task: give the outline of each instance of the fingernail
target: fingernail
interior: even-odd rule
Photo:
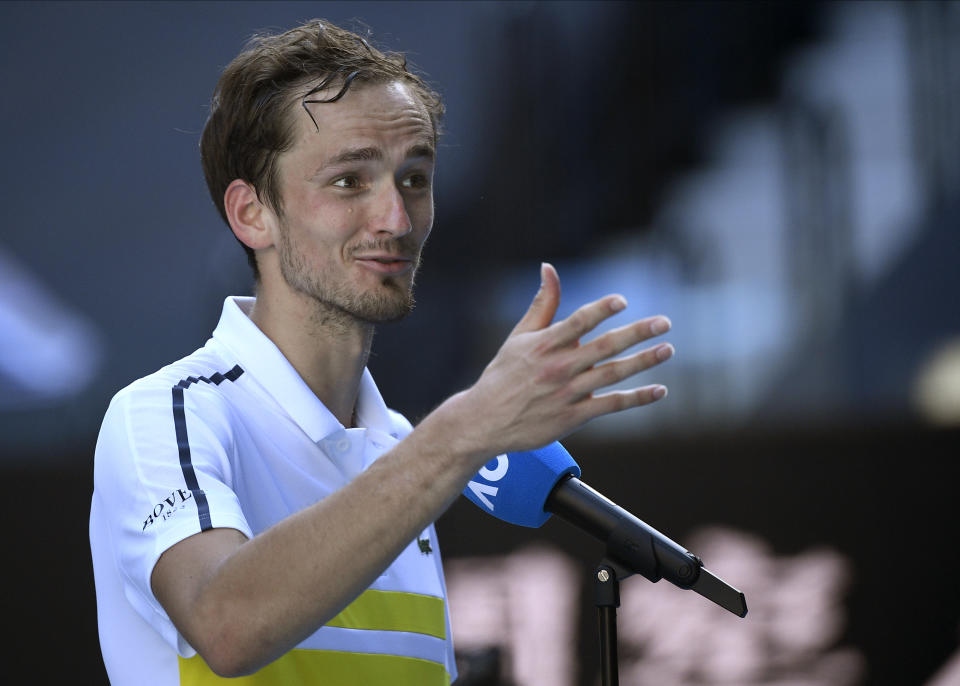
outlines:
[[[655,353],[656,357],[659,361],[664,361],[670,358],[675,353],[673,346],[670,344],[662,344],[657,348]]]
[[[621,296],[617,296],[610,302],[610,307],[614,312],[618,312],[623,310],[627,307],[627,303],[626,299]]]
[[[545,274],[547,266],[547,262],[541,262],[540,269],[540,286],[542,287],[545,282]]]
[[[671,323],[669,319],[665,317],[659,317],[652,322],[651,323],[650,328],[652,335],[659,335],[668,331],[671,327]]]
[[[652,393],[653,399],[657,400],[661,399],[667,395],[667,387],[660,385],[655,388]]]

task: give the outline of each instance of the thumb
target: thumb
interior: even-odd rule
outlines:
[[[527,311],[511,332],[511,336],[520,333],[539,330],[545,328],[551,324],[558,308],[561,290],[559,277],[556,270],[551,264],[544,262],[541,266],[541,285]]]

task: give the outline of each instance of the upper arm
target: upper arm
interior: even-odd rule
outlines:
[[[200,650],[204,637],[199,628],[202,619],[203,597],[205,589],[219,567],[241,547],[248,539],[244,533],[232,528],[215,528],[198,533],[182,540],[165,551],[156,562],[151,575],[151,586],[153,593],[179,632],[196,649]]]
[[[196,648],[196,633],[191,633],[189,604],[197,599],[208,576],[252,534],[233,486],[231,456],[233,447],[226,407],[206,384],[194,385],[186,395],[182,415],[189,444],[189,474],[195,483],[188,483],[169,385],[147,378],[117,394],[108,410],[98,439],[94,472],[95,492],[91,536],[92,551],[101,566],[113,566],[129,605],[175,650],[186,656],[188,647]]]

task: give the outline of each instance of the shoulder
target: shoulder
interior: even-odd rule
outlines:
[[[122,401],[132,398],[143,398],[153,395],[165,395],[168,399],[175,388],[195,390],[200,392],[210,389],[217,390],[223,386],[227,387],[243,375],[243,368],[234,360],[228,359],[212,346],[208,345],[177,361],[165,366],[153,373],[136,380],[116,393],[112,401]]]
[[[226,423],[230,413],[229,389],[244,374],[241,367],[208,346],[133,382],[116,393],[111,400],[104,421],[101,433],[112,428],[141,432],[153,427],[175,421],[178,412],[199,417],[214,424]]]

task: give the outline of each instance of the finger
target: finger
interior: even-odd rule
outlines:
[[[598,389],[615,384],[670,359],[675,352],[673,346],[667,342],[635,354],[600,365],[579,374],[570,384],[570,388],[575,396],[583,396],[589,394]]]
[[[588,368],[598,363],[621,353],[634,345],[666,332],[671,328],[671,321],[666,316],[656,316],[637,321],[631,324],[608,332],[583,346],[579,353],[582,366],[578,371]]]
[[[535,331],[545,328],[551,324],[559,305],[561,291],[559,277],[554,267],[548,263],[542,263],[540,272],[541,282],[539,289],[527,311],[514,328],[510,335],[524,332]]]
[[[649,404],[666,397],[667,393],[666,385],[651,385],[625,391],[615,391],[592,397],[586,400],[582,401],[581,405],[585,422],[597,417]]]
[[[583,336],[591,331],[600,323],[611,316],[623,310],[627,305],[626,299],[620,295],[610,295],[582,306],[565,319],[554,325],[558,334],[557,341],[560,345],[576,342]]]

